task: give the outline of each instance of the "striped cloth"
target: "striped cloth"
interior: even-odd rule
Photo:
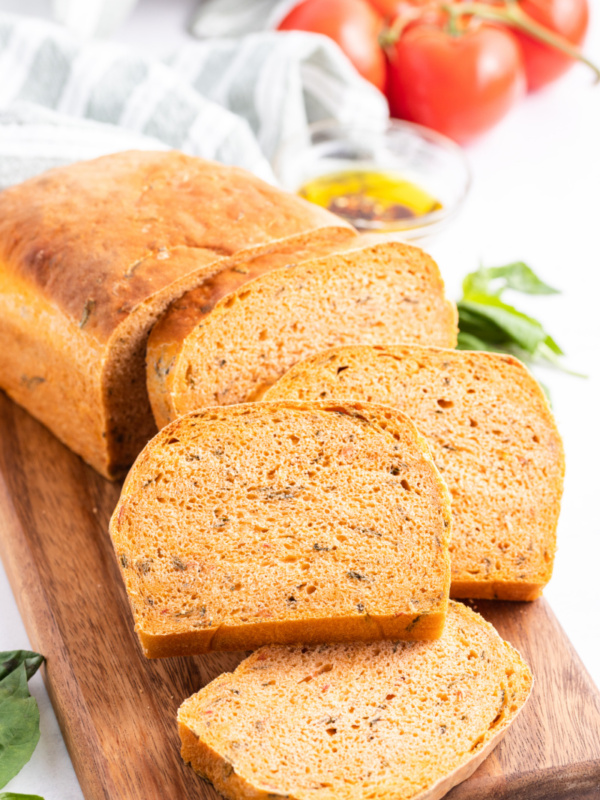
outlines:
[[[358,74],[337,47],[325,37],[301,32],[278,33],[270,31],[234,38],[190,42],[163,63],[134,50],[111,42],[94,42],[82,45],[62,27],[39,20],[0,13],[0,189],[47,168],[124,149],[177,148],[194,155],[242,166],[269,180],[274,180],[270,163],[283,141],[302,132],[313,122],[329,118],[352,124],[383,120],[388,114],[384,97]]]
[[[274,30],[290,11],[298,4],[300,0],[202,0],[193,18],[190,29],[193,34],[201,38],[210,37],[236,36],[264,30]]]

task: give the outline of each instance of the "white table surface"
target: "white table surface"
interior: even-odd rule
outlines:
[[[600,453],[600,86],[592,89],[589,73],[577,66],[560,82],[524,102],[501,125],[469,149],[474,177],[473,190],[460,217],[428,247],[442,268],[449,296],[458,297],[461,277],[482,262],[490,267],[518,259],[526,261],[551,284],[563,290],[560,296],[518,299],[524,309],[541,319],[568,354],[570,366],[590,375],[586,381],[548,370],[537,373],[551,390],[555,414],[565,442],[567,461],[565,492],[558,534],[559,548],[553,578],[545,594],[596,683],[600,685]],[[39,673],[29,685],[41,709],[41,740],[29,764],[4,788],[15,792],[38,793],[48,800],[81,800],[82,795]],[[141,0],[131,19],[112,37],[160,57],[170,52],[187,37],[184,26],[195,4],[194,0]],[[28,638],[6,577],[0,566],[0,650],[29,647]],[[0,10],[50,17],[49,0],[0,0]],[[600,2],[590,0],[595,7],[586,51],[600,62]]]

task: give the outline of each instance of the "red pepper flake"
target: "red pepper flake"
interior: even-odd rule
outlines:
[[[164,615],[169,613],[169,609],[167,608],[163,608],[160,613]]]
[[[330,687],[330,686],[331,685],[327,684],[323,686],[321,691],[323,692],[327,691]]]

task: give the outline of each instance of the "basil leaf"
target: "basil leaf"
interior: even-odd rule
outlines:
[[[556,294],[561,293],[540,279],[528,265],[523,262],[519,261],[504,266],[488,268],[481,267],[476,271],[468,274],[463,281],[463,293],[466,300],[471,293],[480,292],[494,296],[500,297],[505,289],[511,289],[528,294]]]
[[[478,293],[472,293],[469,300],[459,301],[459,313],[466,311],[475,313],[493,323],[505,333],[505,341],[514,342],[527,352],[533,354],[540,343],[545,341],[547,335],[540,323],[500,300],[496,297]]]
[[[555,294],[559,292],[540,279],[526,263],[519,261],[503,266],[490,268],[482,267],[466,275],[463,281],[463,297],[457,304],[459,319],[458,349],[483,350],[510,353],[529,365],[540,361],[544,361],[570,374],[582,377],[586,376],[567,369],[559,358],[565,353],[538,321],[500,299],[506,288],[528,294]]]
[[[23,661],[0,681],[0,789],[7,784],[29,760],[34,751],[40,736],[39,727],[39,710],[35,698],[31,697],[28,690],[26,665]]]
[[[457,341],[457,350],[478,351],[489,351],[489,345],[484,341],[476,336],[469,333],[466,333],[461,330],[458,334]]]
[[[30,651],[20,650],[14,651],[8,651],[0,652],[0,681],[7,675],[17,668],[21,663],[25,664],[27,676],[27,680],[30,680],[37,671],[45,659],[41,654]]]
[[[459,331],[470,334],[486,342],[499,345],[507,341],[506,334],[497,324],[475,310],[465,307],[464,301],[458,302],[459,322]]]
[[[560,347],[548,333],[544,342],[544,344],[556,355],[561,356],[565,355],[563,351]]]
[[[37,795],[16,793],[10,792],[0,792],[0,800],[45,800],[41,796]]]
[[[539,359],[543,359],[547,361],[556,368],[566,373],[576,377],[585,378],[589,377],[586,374],[574,371],[566,367],[562,362],[557,354],[553,350],[549,348],[546,342],[542,342],[538,348],[536,355]]]

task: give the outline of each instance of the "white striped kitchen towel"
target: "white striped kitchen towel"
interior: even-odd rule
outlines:
[[[201,0],[190,25],[190,31],[199,38],[210,37],[222,37],[235,36],[265,30],[274,30],[292,8],[299,4],[300,0]]]
[[[175,147],[191,154],[242,166],[269,180],[274,180],[269,163],[285,139],[303,132],[310,123],[328,118],[355,124],[386,119],[388,108],[382,95],[359,76],[335,44],[324,37],[300,32],[264,32],[236,38],[191,42],[165,62],[155,61],[136,50],[105,41],[82,45],[58,24],[0,13],[0,189],[48,167],[127,148]]]

